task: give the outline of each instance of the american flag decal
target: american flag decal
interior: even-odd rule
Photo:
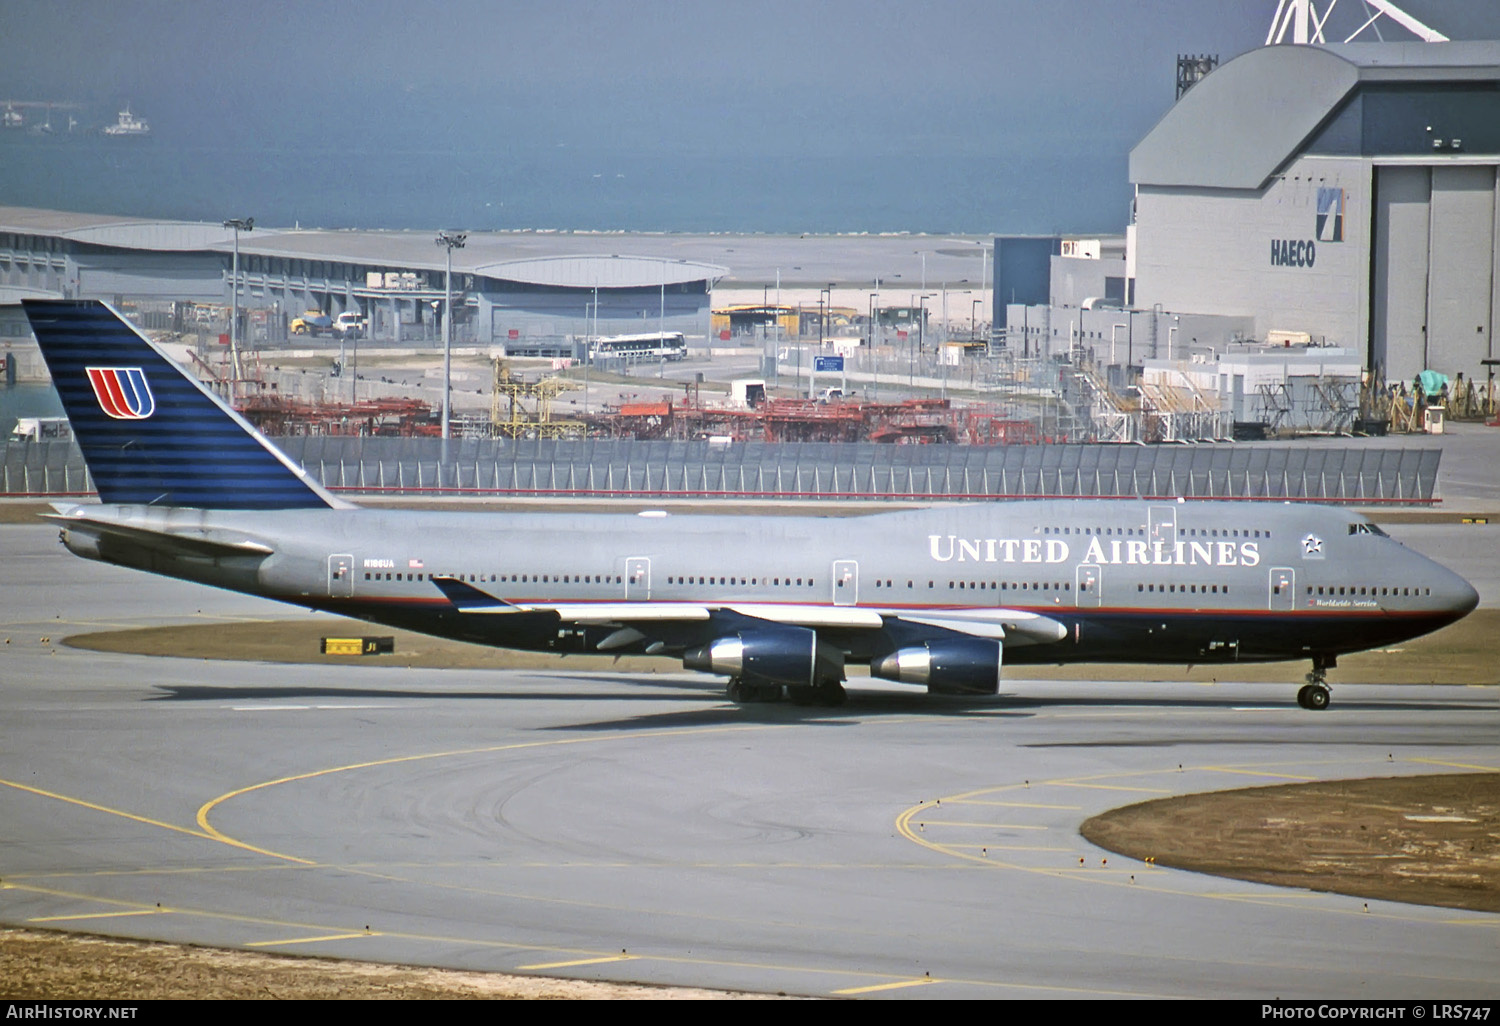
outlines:
[[[88,367],[86,371],[92,388],[101,408],[111,419],[136,420],[149,418],[154,412],[155,402],[142,369],[138,367],[120,368]]]

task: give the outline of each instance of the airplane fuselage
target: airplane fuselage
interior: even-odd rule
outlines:
[[[1362,515],[1338,508],[1289,504],[1107,500],[1037,500],[938,507],[852,517],[437,512],[360,510],[216,511],[135,507],[82,507],[177,536],[209,535],[259,543],[242,554],[175,552],[65,527],[70,547],[80,554],[394,626],[503,647],[550,651],[678,654],[718,627],[665,621],[646,638],[623,637],[608,616],[557,618],[552,605],[708,608],[724,629],[735,627],[735,615],[776,620],[779,609],[821,607],[818,634],[853,662],[867,662],[901,643],[901,623],[1004,625],[1005,663],[1091,662],[1199,663],[1332,657],[1409,638],[1453,622],[1477,600],[1467,581],[1389,538]],[[477,616],[456,608],[433,578],[456,579],[504,602],[507,616]],[[870,616],[890,626],[872,631]]]

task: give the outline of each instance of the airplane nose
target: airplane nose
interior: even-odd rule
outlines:
[[[1458,577],[1454,598],[1454,608],[1464,616],[1477,607],[1479,600],[1479,595],[1476,589],[1465,579]]]
[[[1455,613],[1457,617],[1466,615],[1478,606],[1480,596],[1476,589],[1463,577],[1452,571],[1447,571],[1441,587],[1433,586],[1433,598],[1437,600],[1442,611]]]

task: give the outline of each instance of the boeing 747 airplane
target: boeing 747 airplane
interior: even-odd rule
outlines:
[[[1477,606],[1477,593],[1463,578],[1391,539],[1371,520],[1350,510],[1298,503],[1083,499],[986,502],[848,518],[390,511],[360,508],[333,496],[109,307],[98,301],[22,301],[103,503],[56,506],[63,545],[80,556],[426,633],[494,646],[561,653],[648,654],[680,659],[684,667],[726,677],[731,700],[840,704],[848,665],[868,665],[871,675],[945,694],[997,694],[1004,665],[1110,662],[1189,664],[1306,660],[1312,665],[1298,703],[1319,710],[1330,702],[1326,675],[1341,654],[1397,643],[1452,623]]]

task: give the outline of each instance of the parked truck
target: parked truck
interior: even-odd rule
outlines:
[[[335,328],[333,319],[315,310],[307,311],[301,316],[292,320],[289,326],[289,330],[292,335],[306,335],[317,336],[334,334]]]

